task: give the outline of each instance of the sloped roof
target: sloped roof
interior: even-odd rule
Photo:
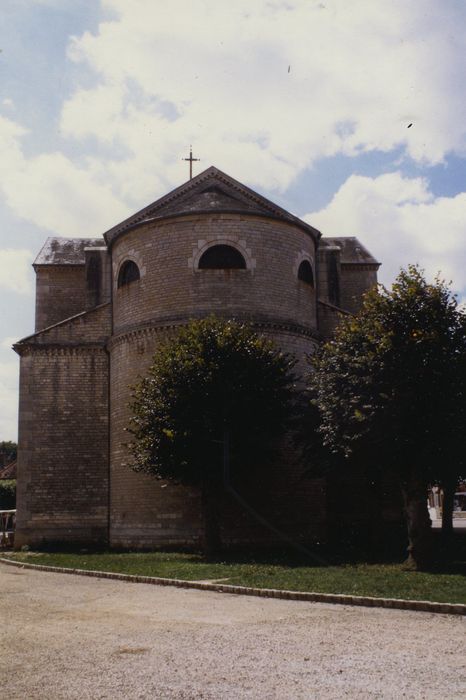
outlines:
[[[81,347],[88,345],[94,346],[104,344],[111,332],[111,305],[109,301],[92,308],[80,312],[70,317],[61,320],[32,334],[21,339],[13,344],[13,350],[20,355],[24,349],[31,345],[55,345],[68,346],[77,345]]]
[[[154,202],[106,232],[104,236],[109,246],[121,234],[139,224],[161,218],[191,214],[217,212],[236,212],[271,217],[297,225],[305,230],[317,240],[320,236],[320,232],[264,197],[234,179],[213,166],[207,169],[189,181]]]
[[[45,265],[85,265],[85,256],[84,249],[88,247],[105,247],[105,242],[103,238],[74,238],[48,237],[33,264],[34,266]]]
[[[337,246],[341,249],[340,258],[341,263],[346,264],[368,264],[380,266],[380,264],[360,241],[355,237],[322,237],[319,243],[320,247],[326,247]]]
[[[11,480],[17,478],[17,462],[18,461],[14,460],[0,469],[0,480]]]

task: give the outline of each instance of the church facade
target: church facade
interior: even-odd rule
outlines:
[[[298,358],[298,370],[304,374],[307,355],[324,339],[330,336],[342,315],[358,311],[362,294],[376,283],[379,264],[356,238],[323,238],[320,232],[213,166],[95,239],[48,238],[36,259],[36,333],[14,344],[21,359],[16,547],[62,542],[141,548],[176,546],[196,547],[202,534],[199,493],[180,485],[159,481],[130,469],[127,446],[132,388],[145,373],[158,346],[191,319],[213,314],[251,323],[255,329]],[[271,541],[271,532],[263,523],[272,523],[272,530],[306,541],[325,537],[327,518],[325,483],[318,479],[303,479],[302,470],[290,450],[264,471],[253,475],[247,487],[248,510],[224,497],[224,540],[233,543]]]

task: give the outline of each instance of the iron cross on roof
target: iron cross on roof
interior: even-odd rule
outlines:
[[[189,158],[184,158],[181,160],[188,161],[189,161],[190,167],[190,178],[191,180],[193,176],[192,173],[192,163],[195,161],[200,161],[200,158],[193,158],[192,151],[192,145],[190,145],[190,151]]]

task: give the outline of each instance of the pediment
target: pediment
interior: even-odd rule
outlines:
[[[213,166],[211,167],[106,232],[103,236],[109,246],[119,235],[135,226],[154,219],[200,213],[219,212],[233,212],[272,217],[294,223],[307,230],[315,238],[320,237],[320,233],[315,229],[272,202],[224,173]]]

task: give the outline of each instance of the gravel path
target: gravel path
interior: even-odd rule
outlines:
[[[186,700],[197,699],[213,700],[251,698],[277,699],[392,698],[452,700],[466,697],[466,618],[417,612],[338,606],[239,596],[16,569],[0,564],[0,695],[10,700],[115,699],[157,698]]]

